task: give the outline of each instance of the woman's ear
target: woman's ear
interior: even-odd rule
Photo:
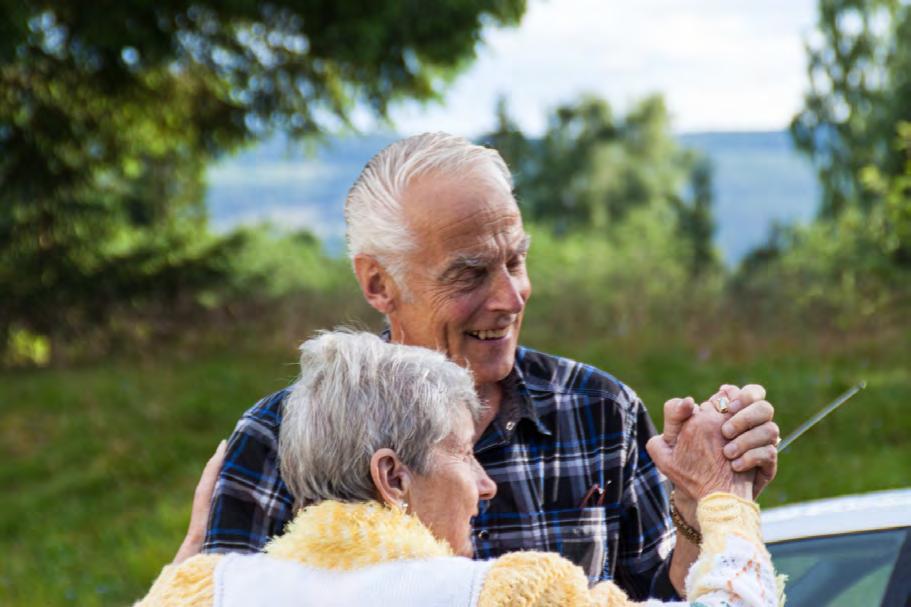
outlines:
[[[402,509],[407,509],[408,500],[413,483],[412,473],[392,449],[383,448],[376,451],[371,458],[370,467],[371,476],[381,501],[390,506]]]
[[[381,314],[388,315],[395,310],[395,306],[398,296],[398,290],[395,282],[375,257],[364,254],[357,254],[354,259],[354,272],[363,295],[368,303]]]

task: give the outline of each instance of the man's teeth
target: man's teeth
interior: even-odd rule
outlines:
[[[501,329],[491,330],[469,331],[468,334],[483,340],[498,339],[506,336],[509,332],[509,327]]]

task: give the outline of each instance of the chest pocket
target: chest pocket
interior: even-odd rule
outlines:
[[[475,543],[480,553],[486,556],[496,556],[520,550],[531,550],[556,552],[582,568],[591,583],[608,578],[610,573],[605,574],[607,556],[609,552],[615,554],[619,535],[618,527],[619,523],[615,516],[611,516],[603,507],[539,512],[523,521],[482,531],[476,535]]]

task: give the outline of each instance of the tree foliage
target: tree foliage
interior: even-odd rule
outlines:
[[[524,0],[452,0],[427,6],[416,2],[297,1],[153,2],[146,0],[111,3],[0,0],[0,292],[0,349],[12,327],[50,335],[72,333],[85,324],[100,323],[115,307],[153,301],[170,302],[225,277],[233,244],[208,234],[203,199],[205,165],[212,159],[278,128],[305,137],[348,125],[353,109],[364,106],[384,118],[390,102],[400,98],[431,99],[437,96],[449,77],[471,60],[485,25],[517,23],[525,8]]]
[[[905,267],[911,268],[911,122],[900,122],[896,128],[897,134],[894,144],[895,149],[903,158],[903,166],[901,171],[892,175],[876,166],[865,167],[861,174],[861,179],[866,189],[880,198],[882,202],[875,217],[881,231],[880,243],[884,253]]]
[[[832,218],[854,204],[864,212],[883,202],[881,196],[863,184],[862,173],[868,167],[875,167],[886,177],[894,177],[904,172],[905,160],[903,152],[893,144],[898,123],[911,120],[911,7],[906,0],[820,0],[817,30],[807,45],[810,87],[805,96],[805,107],[793,120],[791,130],[797,145],[812,157],[818,169],[823,193],[820,216]]]
[[[509,116],[504,101],[497,105],[497,128],[484,139],[502,153],[513,171],[518,199],[527,218],[551,224],[559,234],[581,229],[604,235],[624,224],[634,210],[653,208],[660,209],[652,218],[671,227],[668,237],[686,243],[688,271],[694,275],[717,264],[717,257],[711,241],[713,234],[711,168],[706,160],[693,151],[681,148],[671,134],[669,116],[662,97],[653,96],[640,101],[624,117],[616,117],[607,102],[597,97],[586,96],[575,102],[559,107],[549,116],[547,130],[541,138],[526,137]]]
[[[810,88],[805,97],[805,107],[792,121],[791,132],[798,147],[810,155],[818,169],[822,195],[818,218],[809,225],[778,228],[767,245],[747,258],[732,285],[742,300],[763,309],[755,309],[754,318],[773,318],[777,313],[782,324],[820,325],[829,328],[900,326],[906,320],[911,280],[911,126],[911,3],[898,0],[819,0],[819,26],[808,44]]]

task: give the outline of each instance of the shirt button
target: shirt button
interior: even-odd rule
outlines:
[[[483,529],[477,532],[477,538],[480,540],[484,541],[488,539],[489,537],[489,531],[485,529]]]
[[[515,426],[516,425],[514,421],[508,421],[505,427],[507,431],[512,431]]]

